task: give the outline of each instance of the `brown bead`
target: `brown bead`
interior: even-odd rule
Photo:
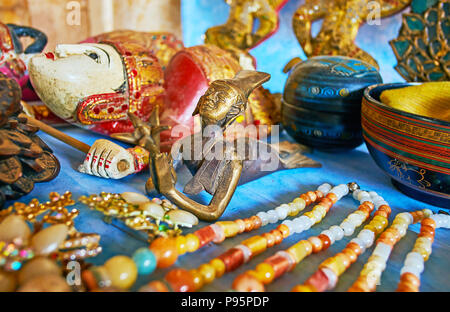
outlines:
[[[417,236],[420,237],[424,237],[428,238],[431,242],[435,242],[434,241],[435,236],[429,233],[421,233]]]
[[[315,193],[317,197],[316,201],[318,201],[324,198],[325,196],[321,191],[317,190],[316,189]]]
[[[204,227],[194,232],[194,236],[195,234],[199,239],[199,247],[197,248],[201,248],[206,245],[213,241],[216,235],[215,231],[214,230],[211,226],[206,226],[208,227]]]
[[[257,278],[248,274],[240,274],[234,281],[232,287],[235,291],[242,292],[264,292],[264,287],[263,283],[258,280]]]
[[[420,285],[420,279],[415,275],[411,273],[408,272],[403,274],[402,273],[400,281],[409,283],[414,286],[418,288]]]
[[[411,212],[411,213],[413,216],[413,222],[416,223],[420,221],[424,218],[424,213],[421,211],[414,211],[416,212]]]
[[[350,262],[351,263],[355,263],[358,257],[357,255],[352,249],[348,248],[344,248],[342,251],[342,253],[343,253],[349,258]]]
[[[248,218],[246,218],[245,220],[244,218],[245,226],[245,232],[249,232],[252,231],[254,226],[252,221]]]
[[[273,247],[275,244],[275,236],[274,238],[273,234],[269,233],[265,233],[261,236],[264,237],[266,239],[267,243],[267,248]]]
[[[336,203],[338,199],[336,195],[333,193],[328,193],[326,196],[326,198],[330,199],[334,205]]]
[[[353,242],[349,242],[351,243],[347,244],[346,248],[348,248],[354,251],[357,256],[359,256],[361,253],[361,247],[357,244]]]
[[[373,203],[371,202],[365,201],[367,202],[363,202],[362,204],[370,207],[371,211],[375,210],[373,209],[375,208]]]
[[[432,227],[428,225],[424,225],[422,224],[420,231],[420,233],[427,233],[434,236],[435,234],[435,229]]]
[[[384,231],[380,236],[377,241],[377,243],[380,242],[382,242],[388,245],[393,246],[395,245],[396,241],[396,239],[394,235],[389,231]]]
[[[167,281],[174,292],[191,292],[195,290],[194,278],[189,271],[182,269],[173,269],[165,276],[165,280]]]
[[[311,236],[313,237],[309,237],[308,240],[311,243],[312,247],[312,251],[313,253],[317,253],[321,251],[323,247],[323,243],[321,239],[315,236]]]
[[[288,259],[287,258],[277,254],[271,257],[270,257],[264,261],[266,263],[272,266],[272,267],[274,271],[274,279],[276,279],[283,275],[285,273],[290,269],[291,265]]]
[[[397,292],[417,292],[419,291],[419,287],[415,286],[412,284],[408,282],[400,282],[397,289]]]
[[[322,242],[323,243],[322,248],[322,250],[325,250],[329,248],[331,244],[331,242],[328,236],[323,234],[320,234],[318,237]]]
[[[328,212],[333,205],[333,202],[329,199],[325,197],[324,198],[320,200],[319,205],[325,207]]]
[[[432,219],[430,218],[426,218],[421,222],[422,226],[425,225],[432,227],[434,229],[436,229],[436,222]]]
[[[391,232],[395,238],[396,242],[396,243],[402,238],[400,234],[396,228],[390,228],[388,229],[390,233]]]
[[[378,210],[379,211],[386,211],[390,216],[391,212],[391,208],[390,207],[386,205],[383,205],[379,207]]]
[[[309,198],[311,202],[312,203],[316,202],[317,198],[316,194],[315,193],[315,192],[310,191],[305,194],[309,197]]]
[[[307,206],[311,204],[311,200],[309,196],[307,194],[303,194],[299,197],[304,200],[306,205]]]
[[[224,262],[226,268],[226,272],[230,272],[241,266],[244,262],[244,254],[242,250],[238,248],[232,248],[220,256],[218,258]]]
[[[382,216],[384,216],[382,217],[388,218],[389,216],[387,212],[385,211],[379,211],[379,210],[375,212],[374,215],[375,216],[379,216],[377,215]]]
[[[283,239],[288,237],[290,233],[289,234],[289,229],[286,225],[282,224],[278,226],[277,229],[278,230],[282,233]]]
[[[362,204],[364,205],[360,205],[358,209],[359,210],[364,212],[368,214],[369,215],[370,215],[372,210],[371,209],[369,206]]]
[[[364,282],[358,279],[348,290],[348,292],[370,292],[370,291],[367,284]]]
[[[252,216],[250,219],[253,224],[253,230],[255,230],[259,229],[262,225],[262,220],[257,216]]]
[[[273,236],[274,234],[275,244],[276,245],[280,244],[283,240],[283,236],[281,232],[280,231],[275,229],[270,232]]]

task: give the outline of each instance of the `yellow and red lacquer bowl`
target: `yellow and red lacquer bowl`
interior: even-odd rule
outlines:
[[[363,136],[370,153],[379,167],[389,175],[397,188],[407,195],[421,201],[444,208],[450,208],[450,123],[445,121],[421,116],[394,109],[380,102],[380,94],[387,89],[403,88],[415,84],[407,83],[397,83],[395,84],[383,84],[371,86],[365,90],[362,106],[362,120]]]

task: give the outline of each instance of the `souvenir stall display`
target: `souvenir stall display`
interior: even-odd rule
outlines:
[[[0,292],[188,292],[211,291],[264,292],[387,291],[408,292],[449,290],[450,166],[450,98],[447,0],[324,1],[320,0],[230,0],[220,4],[207,1],[83,1],[77,14],[77,7],[61,7],[60,0],[43,0],[40,8],[31,0],[17,0],[18,5],[0,5]],[[399,26],[400,31],[384,36],[384,28],[370,21],[384,18]],[[287,39],[299,48],[296,54],[279,55]],[[272,88],[271,77],[284,72],[283,86]],[[49,7],[56,8],[53,16],[35,17]],[[389,63],[374,49],[390,50]],[[178,13],[183,10],[206,16],[191,17]],[[198,36],[193,42],[185,33],[194,29]],[[357,39],[361,28],[374,35]],[[55,21],[66,13],[65,25]],[[41,30],[33,28],[46,17]],[[388,67],[396,76],[385,75]]]

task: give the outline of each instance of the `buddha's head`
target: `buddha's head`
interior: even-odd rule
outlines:
[[[270,75],[266,73],[245,70],[239,72],[233,79],[219,80],[213,81],[205,94],[201,97],[195,110],[194,115],[199,114],[201,118],[203,127],[210,125],[216,125],[225,128],[232,124],[246,109],[249,95],[258,87],[270,79]]]

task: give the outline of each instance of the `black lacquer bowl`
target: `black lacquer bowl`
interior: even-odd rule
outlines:
[[[390,176],[395,186],[405,194],[418,200],[437,206],[450,209],[450,123],[445,121],[421,116],[394,109],[380,102],[380,96],[383,90],[407,87],[414,84],[406,83],[398,83],[396,84],[384,84],[371,86],[365,90],[362,106],[362,120],[363,136],[369,151],[378,166]]]

